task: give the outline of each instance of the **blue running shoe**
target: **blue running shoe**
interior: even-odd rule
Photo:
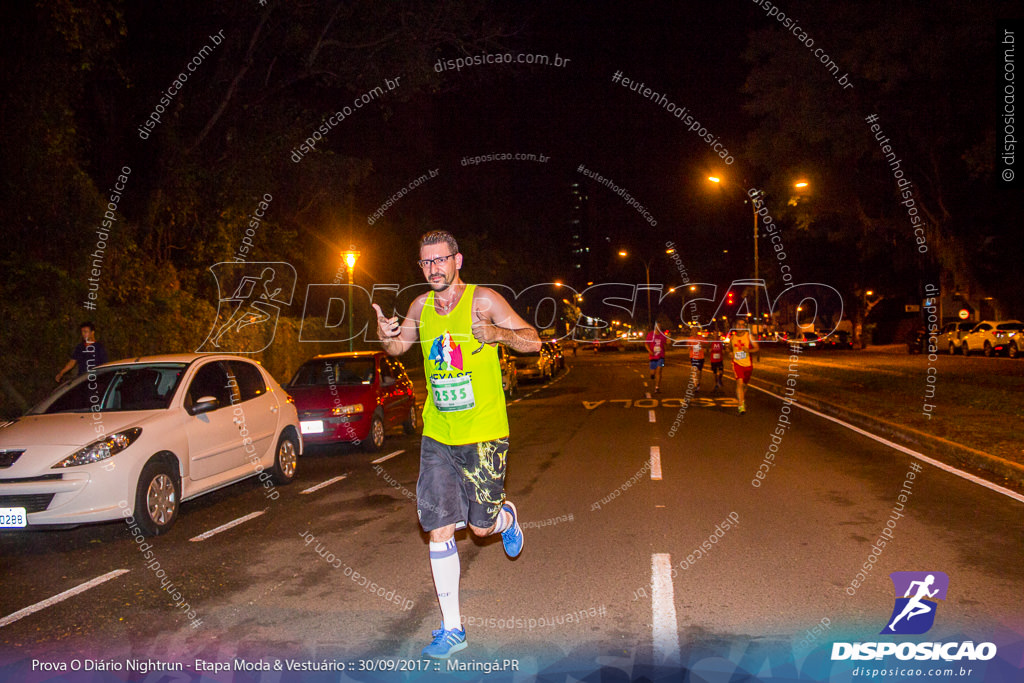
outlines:
[[[513,503],[506,501],[503,505],[502,509],[508,511],[512,516],[512,524],[506,531],[502,532],[502,540],[505,552],[511,558],[515,558],[521,553],[523,546],[523,533],[518,521],[516,508]]]
[[[442,625],[441,629],[432,631],[433,640],[429,645],[422,650],[422,655],[432,659],[448,659],[451,654],[467,648],[466,633],[464,629],[459,629],[445,630]]]

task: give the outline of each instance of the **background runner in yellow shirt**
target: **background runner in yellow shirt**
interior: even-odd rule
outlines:
[[[745,391],[752,374],[752,360],[751,353],[755,352],[760,348],[747,329],[747,319],[738,317],[729,340],[733,362],[733,367],[736,378],[736,392],[738,404],[738,414],[746,413],[745,398]]]

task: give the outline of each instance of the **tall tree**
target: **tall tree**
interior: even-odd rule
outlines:
[[[831,274],[847,296],[855,319],[864,315],[868,288],[879,289],[879,277],[913,295],[920,279],[940,278],[943,289],[981,292],[999,285],[975,267],[983,239],[1005,235],[1007,226],[995,208],[1005,201],[981,165],[972,162],[972,155],[992,134],[994,119],[976,114],[979,101],[993,101],[998,74],[991,64],[996,37],[994,5],[941,2],[922,4],[840,1],[828,4],[795,2],[787,9],[814,42],[812,48],[776,21],[753,33],[745,57],[752,64],[745,88],[757,127],[750,136],[744,156],[767,174],[769,196],[793,201],[771,203],[777,217],[798,229],[792,240],[815,256],[803,265]],[[798,174],[810,181],[810,194],[797,198],[789,188]],[[829,254],[808,248],[810,243],[843,245]],[[845,72],[851,88],[840,82]]]

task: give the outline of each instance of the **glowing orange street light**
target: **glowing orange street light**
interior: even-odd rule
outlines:
[[[754,280],[756,283],[759,279],[759,259],[758,242],[759,228],[758,213],[755,204],[756,195],[751,195],[751,199],[750,203],[753,215],[754,225]],[[755,291],[755,323],[760,317],[760,312],[759,305],[760,299]],[[796,187],[802,189],[808,187],[808,181],[801,180],[793,184]],[[715,183],[722,183],[722,178],[715,176],[708,176],[708,180]],[[760,194],[764,194],[758,191],[754,191]],[[724,249],[722,253],[727,253]],[[750,193],[744,193],[745,196]]]
[[[342,257],[348,269],[348,278],[350,287],[348,293],[348,306],[347,311],[349,322],[349,352],[353,351],[353,323],[352,300],[352,292],[354,280],[354,267],[360,255],[360,251],[356,250],[352,244],[349,250],[342,252]]]

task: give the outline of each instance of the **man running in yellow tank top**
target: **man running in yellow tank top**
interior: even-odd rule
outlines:
[[[730,344],[733,363],[733,369],[736,376],[736,393],[738,405],[738,414],[742,415],[746,412],[745,399],[746,389],[752,375],[753,364],[751,354],[759,350],[759,346],[747,328],[747,322],[745,318],[738,318],[730,335]]]
[[[518,557],[524,543],[515,505],[505,499],[504,486],[509,430],[496,342],[521,352],[537,352],[541,345],[537,331],[518,315],[501,295],[489,288],[466,284],[459,278],[463,260],[454,237],[446,231],[430,231],[421,237],[418,263],[432,290],[414,299],[404,319],[385,317],[377,304],[378,334],[388,355],[398,356],[420,342],[429,391],[423,413],[423,432],[417,494],[417,510],[421,526],[429,535],[429,556],[443,623],[422,655],[441,660],[467,647],[459,605],[460,564],[454,537],[457,522],[465,521],[476,536],[500,534],[507,556]]]

